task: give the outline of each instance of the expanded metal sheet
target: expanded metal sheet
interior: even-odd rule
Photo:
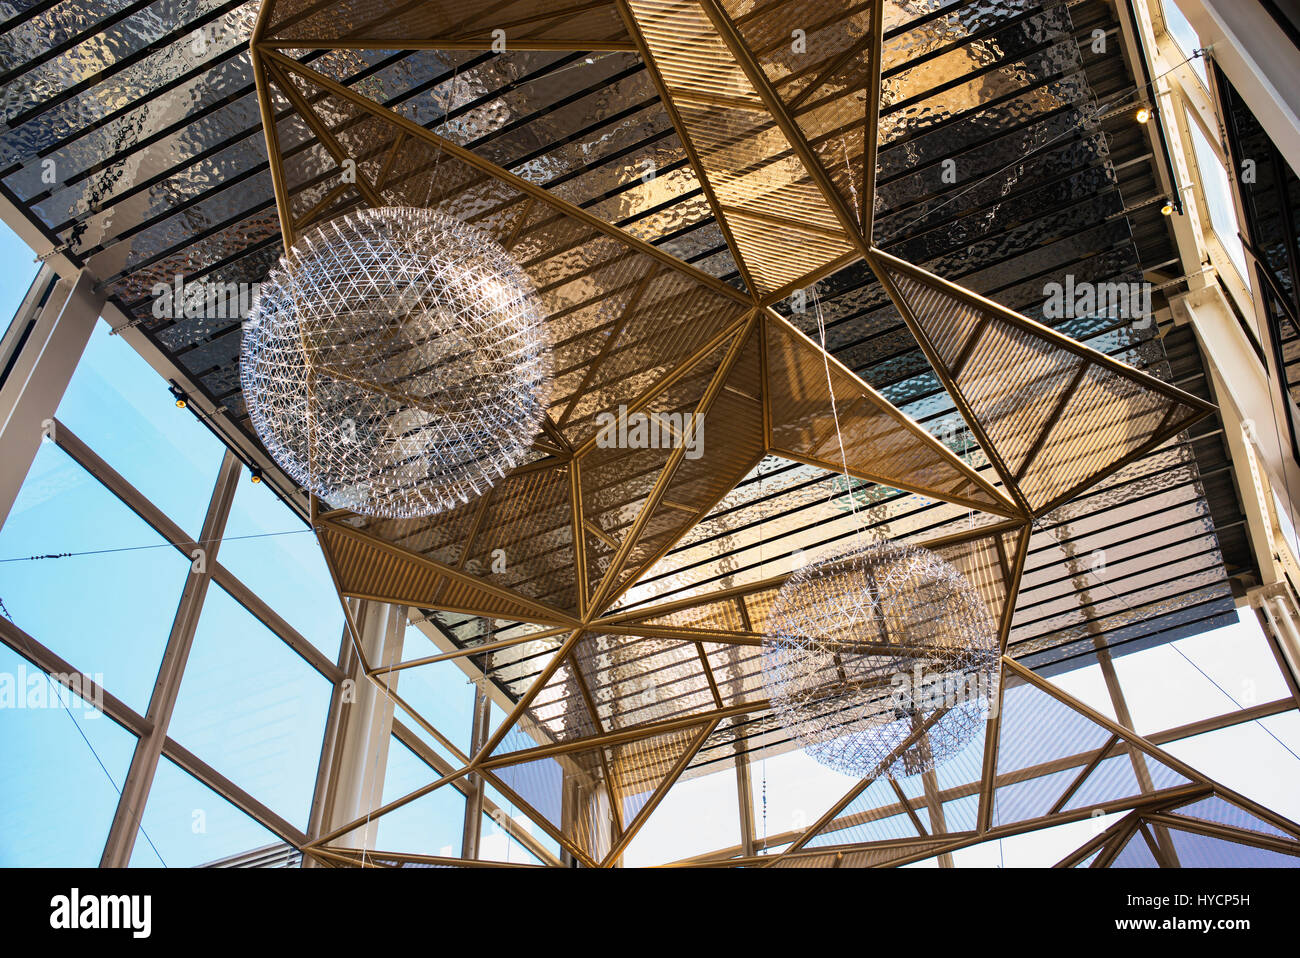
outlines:
[[[717,212],[730,228],[740,257],[759,289],[768,292],[796,283],[803,277],[851,250],[838,221],[728,44],[701,5],[691,0],[633,0],[628,4],[643,39],[720,207]]]
[[[829,369],[815,350],[805,348],[796,335],[774,322],[766,326],[769,377],[778,385],[771,394],[772,443],[779,455],[781,449],[833,465],[847,462],[849,469],[877,476],[887,475],[905,478],[916,487],[936,490],[993,504],[995,499],[974,487],[974,483],[845,374],[833,366]],[[821,414],[834,397],[839,421]]]
[[[925,340],[947,344],[952,360],[940,360],[978,426],[988,437],[989,444],[1032,509],[1041,510],[1099,479],[1157,437],[1168,438],[1195,415],[1195,407],[1166,393],[1159,384],[1063,349],[1046,331],[1017,323],[988,308],[980,309],[982,323],[970,329],[970,303],[891,264],[890,274]],[[955,353],[950,345],[958,340],[963,345]]]
[[[760,5],[746,0],[726,0],[722,5],[782,102],[817,155],[840,198],[859,223],[866,203],[864,169],[868,108],[868,77],[879,67],[875,62],[875,38],[871,28],[874,2],[849,3],[840,8],[805,0]]]

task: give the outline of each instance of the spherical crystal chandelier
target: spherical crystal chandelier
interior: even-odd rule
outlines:
[[[252,422],[269,452],[293,479],[331,505],[376,517],[403,518],[435,514],[482,494],[526,456],[540,428],[549,391],[549,352],[542,310],[529,279],[499,244],[467,224],[430,210],[388,206],[351,212],[317,227],[297,240],[260,288],[243,333],[240,375]]]
[[[798,570],[786,581],[775,600],[763,645],[763,679],[773,714],[810,756],[823,765],[856,777],[891,774],[900,777],[930,770],[963,750],[984,724],[997,673],[999,654],[997,630],[984,601],[952,565],[932,551],[904,544],[883,542],[868,544],[847,557],[815,563]]]

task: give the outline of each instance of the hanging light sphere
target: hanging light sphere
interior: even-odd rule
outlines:
[[[332,505],[375,517],[398,518],[432,515],[478,496],[525,458],[542,424],[549,383],[549,353],[542,310],[529,280],[501,246],[471,226],[431,210],[389,207],[355,211],[320,225],[296,242],[259,290],[242,338],[241,379],[253,424],[270,453],[294,480]]]
[[[882,542],[868,545],[849,556],[806,566],[788,579],[776,597],[763,646],[763,681],[776,719],[821,764],[857,778],[888,774],[900,777],[930,770],[960,752],[985,724],[999,659],[997,631],[984,601],[952,565],[933,552],[910,545]]]

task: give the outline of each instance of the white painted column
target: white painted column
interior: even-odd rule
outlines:
[[[1170,304],[1176,323],[1191,323],[1210,372],[1226,430],[1240,430],[1245,426],[1257,457],[1273,489],[1288,510],[1300,516],[1300,467],[1290,453],[1290,442],[1286,423],[1287,405],[1252,348],[1222,292],[1217,286],[1209,286],[1175,298]],[[1257,545],[1267,539],[1255,525],[1266,519],[1245,503],[1253,541]],[[1248,464],[1237,459],[1236,436],[1229,436],[1235,466],[1240,470]],[[1261,566],[1261,573],[1268,576],[1273,563],[1266,555]],[[1249,496],[1243,488],[1243,500]]]
[[[60,279],[42,304],[37,296],[27,297],[14,321],[24,326],[35,320],[0,391],[0,527],[5,522],[46,433],[42,424],[52,419],[87,345],[104,301],[94,291],[90,274],[83,272],[74,280]]]
[[[394,713],[393,703],[377,685],[360,673],[359,668],[352,678],[351,701],[344,701],[341,738],[333,771],[327,784],[326,821],[323,831],[327,832],[363,816],[381,805]],[[407,616],[406,607],[374,602],[364,602],[358,612],[361,646],[372,669],[395,664],[401,659]],[[339,847],[375,849],[378,827],[377,820],[337,840]],[[395,683],[400,673],[390,673],[390,680]]]
[[[1266,10],[1256,0],[1165,0],[1178,3],[1204,43],[1210,46],[1212,56],[1281,152],[1295,163],[1300,154],[1300,83],[1296,83],[1300,68],[1300,51]]]

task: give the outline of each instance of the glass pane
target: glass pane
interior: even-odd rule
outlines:
[[[497,823],[497,818],[502,821],[511,820],[557,859],[561,858],[561,849],[559,843],[489,784],[485,784],[485,816],[492,821],[490,825],[485,824],[480,834],[480,859],[505,860],[507,854],[514,856],[519,846]],[[516,857],[507,860],[515,861]]]
[[[1114,705],[1105,682],[1105,677],[1099,664],[1094,662],[1065,672],[1044,676],[1055,686],[1076,699],[1111,719],[1116,720]]]
[[[737,780],[734,768],[728,768],[723,771],[675,784],[645,822],[624,853],[623,862],[628,867],[662,864],[737,845],[741,842]]]
[[[776,756],[751,762],[750,775],[756,842],[783,836],[787,839],[806,830],[828,809],[856,784],[857,780],[820,765],[801,750],[795,749]]]
[[[237,488],[217,561],[231,571],[327,657],[336,661],[344,623],[342,610],[327,567],[312,531],[264,484],[253,484],[245,475]]]
[[[329,682],[218,586],[211,587],[207,595],[168,734],[256,798],[300,828],[306,829],[331,692]]]
[[[426,720],[464,752],[468,753],[471,741],[472,719],[475,688],[457,663],[453,660],[404,669],[391,675],[396,679],[395,692]],[[407,625],[402,658],[408,661],[440,652],[415,625]],[[420,726],[402,720],[422,737],[434,744],[432,739]]]
[[[193,867],[280,842],[277,836],[166,758],[161,758],[150,790],[143,819],[143,834],[137,835],[131,859],[132,867]]]
[[[1286,697],[1290,694],[1268,643],[1253,612],[1248,611],[1236,624],[1114,659],[1116,671],[1137,730],[1140,734],[1149,734]]]
[[[478,860],[505,862],[516,864],[541,864],[540,860],[506,831],[493,816],[485,813],[480,828],[479,851]],[[530,835],[534,834],[534,826],[526,816],[521,815],[514,817],[514,824]],[[503,812],[499,812],[502,821],[506,820]]]
[[[155,531],[54,444],[42,444],[7,521],[0,530],[0,559],[15,560],[0,562],[0,596],[17,626],[81,671],[102,674],[104,687],[139,713],[145,713],[191,562],[163,540]],[[68,557],[27,561],[25,556],[73,553]],[[70,605],[82,614],[70,614]]]
[[[1163,5],[1166,28],[1182,51],[1184,56],[1191,56],[1201,45],[1197,32],[1178,6],[1173,0],[1167,0]],[[1204,57],[1192,59],[1191,64],[1208,88],[1208,80]]]
[[[57,411],[58,418],[110,465],[189,534],[198,537],[224,450],[216,438],[188,411],[178,409],[165,381],[120,337],[110,335],[106,322],[99,322]]]
[[[1238,236],[1239,229],[1234,209],[1231,189],[1227,174],[1210,144],[1194,121],[1187,118],[1203,189],[1213,230],[1226,250],[1243,281],[1249,283],[1249,276],[1244,251]]]
[[[1044,868],[1052,866],[1107,829],[1123,816],[1123,812],[1097,815],[1086,819],[1021,834],[960,849],[952,853],[953,863],[958,868],[969,867]]]
[[[98,865],[119,798],[117,788],[123,783],[137,739],[74,695],[55,692],[47,676],[6,647],[0,647],[0,769],[0,867],[27,866],[87,867]]]
[[[39,268],[32,251],[7,225],[0,223],[0,261],[13,265],[0,278],[0,336],[7,328]]]
[[[459,790],[449,783],[379,818],[376,843],[376,850],[454,857],[459,857],[464,824],[465,798]],[[381,805],[399,798],[437,779],[439,775],[394,737],[390,744]],[[359,831],[348,836],[354,840],[363,833]]]
[[[1300,712],[1292,711],[1261,720],[1218,730],[1164,746],[1166,750],[1219,783],[1294,821],[1300,820]]]

